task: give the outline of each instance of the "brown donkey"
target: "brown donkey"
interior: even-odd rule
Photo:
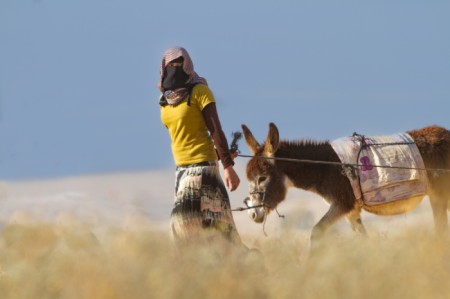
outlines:
[[[249,160],[246,171],[249,182],[249,196],[245,201],[248,207],[255,207],[248,210],[250,216],[255,222],[262,223],[270,211],[275,209],[280,202],[284,200],[289,187],[295,187],[314,192],[324,198],[330,205],[329,210],[313,228],[311,236],[311,244],[333,224],[345,216],[355,231],[366,234],[360,215],[362,209],[378,215],[392,215],[404,213],[413,210],[421,201],[423,197],[401,200],[387,205],[368,206],[361,203],[355,196],[349,180],[342,170],[342,166],[337,164],[296,163],[288,159],[323,161],[340,163],[340,159],[328,141],[319,142],[302,140],[296,141],[280,141],[278,129],[274,124],[270,123],[268,136],[263,146],[258,143],[249,129],[244,124],[242,127],[246,142],[254,156]],[[450,169],[450,131],[437,126],[431,126],[422,129],[407,132],[415,141],[427,169]],[[442,234],[448,234],[449,230],[447,215],[447,210],[450,206],[450,172],[427,171],[428,187],[427,195],[429,196],[433,213],[436,231]]]

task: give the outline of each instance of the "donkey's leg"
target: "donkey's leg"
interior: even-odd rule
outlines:
[[[448,217],[447,213],[448,205],[448,198],[447,194],[443,194],[443,192],[434,192],[429,195],[431,205],[433,213],[434,220],[436,232],[438,234],[449,234]]]
[[[320,239],[325,232],[331,225],[335,223],[341,218],[348,213],[351,208],[347,208],[336,204],[332,204],[327,212],[312,229],[311,238],[311,248],[316,241]]]
[[[351,224],[352,230],[357,232],[365,236],[367,236],[367,233],[365,228],[362,222],[361,217],[361,208],[356,207],[356,208],[346,215],[346,217],[349,223]]]

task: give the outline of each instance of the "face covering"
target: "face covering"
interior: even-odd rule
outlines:
[[[166,69],[166,73],[162,83],[162,87],[167,90],[174,90],[178,88],[184,87],[189,77],[184,71],[182,66],[168,66]]]

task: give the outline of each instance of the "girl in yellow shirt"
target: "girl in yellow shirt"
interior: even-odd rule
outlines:
[[[172,233],[175,239],[180,241],[208,235],[208,240],[212,237],[221,236],[234,243],[241,244],[232,215],[226,187],[232,192],[238,187],[240,180],[233,167],[234,163],[218,117],[214,97],[204,78],[198,76],[195,71],[190,56],[184,48],[178,47],[167,49],[163,56],[160,71],[160,80],[158,86],[162,94],[160,98],[161,114],[161,121],[168,130],[172,142],[171,147],[176,167],[175,200],[171,216]],[[225,186],[220,175],[218,163],[219,157],[224,169],[224,176]]]

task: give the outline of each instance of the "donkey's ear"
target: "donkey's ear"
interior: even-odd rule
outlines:
[[[253,154],[256,154],[261,148],[261,147],[256,140],[251,132],[246,125],[243,124],[241,125],[246,142]]]
[[[279,132],[275,124],[270,122],[269,127],[269,131],[265,144],[264,149],[264,153],[268,156],[274,156],[276,151],[277,151],[279,144]]]

